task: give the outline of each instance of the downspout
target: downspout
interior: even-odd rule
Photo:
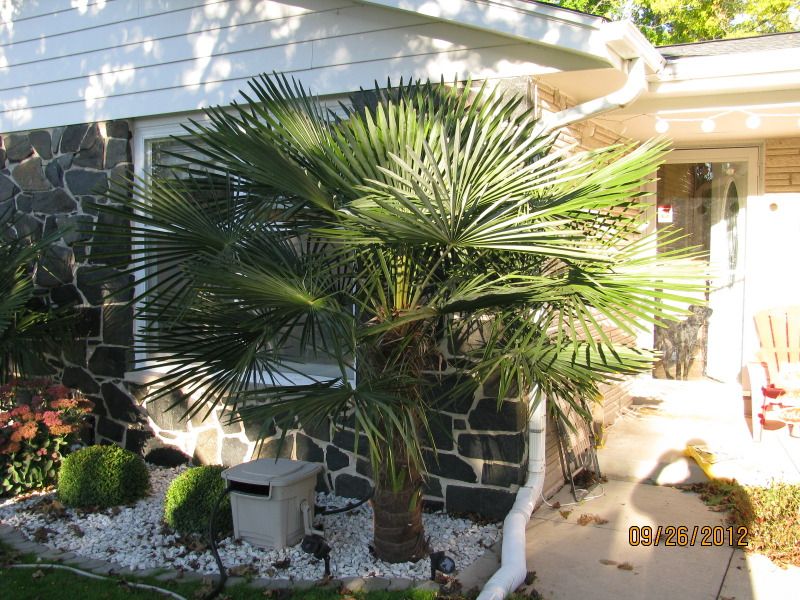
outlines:
[[[542,493],[545,475],[546,399],[542,396],[532,412],[528,427],[529,446],[528,476],[525,484],[518,490],[515,502],[504,521],[501,561],[501,567],[488,581],[476,600],[502,600],[520,586],[527,575],[526,552],[526,527]],[[631,24],[623,22],[609,24],[608,29],[610,33],[609,46],[626,58],[627,81],[621,88],[603,97],[592,100],[554,114],[542,120],[542,134],[547,134],[557,129],[631,104],[648,89],[647,67],[660,71],[665,61]]]
[[[535,405],[528,424],[529,448],[528,473],[526,483],[518,490],[515,502],[504,521],[503,532],[501,568],[486,583],[477,600],[503,600],[505,596],[512,592],[524,581],[527,574],[526,557],[526,527],[543,489],[545,474],[546,398],[542,395]],[[535,402],[535,390],[531,395],[531,400]]]
[[[603,97],[588,101],[571,108],[553,114],[542,119],[543,134],[547,134],[555,130],[577,122],[585,120],[610,111],[625,107],[633,102],[647,90],[648,86],[646,75],[646,66],[643,58],[635,58],[626,62],[628,77],[626,83],[619,89]]]

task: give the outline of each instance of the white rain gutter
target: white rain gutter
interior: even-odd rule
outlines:
[[[621,88],[607,95],[586,102],[543,118],[542,122],[543,132],[548,133],[565,126],[591,118],[610,111],[626,107],[648,90],[648,73],[658,73],[665,67],[666,61],[641,33],[628,21],[605,23],[603,30],[607,47],[622,59],[627,77],[626,82]]]
[[[522,584],[527,574],[526,549],[526,527],[542,493],[545,478],[546,398],[542,397],[532,413],[528,426],[529,446],[528,476],[525,484],[518,490],[515,502],[504,521],[500,568],[484,586],[477,600],[502,600]],[[543,120],[543,132],[548,133],[565,126],[629,105],[642,95],[648,88],[648,71],[658,73],[667,62],[630,22],[613,22],[605,25],[606,42],[609,48],[626,61],[627,80],[623,87],[607,95],[551,115]]]
[[[545,474],[546,398],[542,396],[533,411],[528,425],[529,445],[528,475],[526,483],[518,490],[515,502],[504,521],[501,561],[501,567],[486,583],[477,600],[503,600],[505,596],[512,592],[524,581],[527,574],[526,555],[526,527],[543,489]]]

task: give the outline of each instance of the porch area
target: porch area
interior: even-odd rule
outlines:
[[[700,536],[690,543],[692,531],[726,531],[725,513],[711,511],[695,493],[681,491],[669,485],[708,480],[696,462],[682,454],[687,444],[704,445],[723,457],[713,468],[745,484],[767,484],[771,480],[800,482],[800,439],[789,436],[788,427],[776,422],[767,422],[761,443],[752,441],[748,399],[743,399],[740,387],[706,380],[682,381],[637,378],[630,391],[634,401],[605,432],[605,444],[598,451],[600,466],[608,481],[590,490],[585,500],[575,504],[568,485],[535,512],[527,528],[527,569],[536,573],[527,591],[535,590],[546,600],[589,598],[600,600],[656,599],[759,600],[788,597],[800,587],[800,567],[781,568],[762,555],[747,553],[726,543],[701,544]],[[670,546],[662,537],[659,543],[632,543],[631,531],[682,526],[688,534],[687,543]]]
[[[765,485],[774,480],[796,483],[800,482],[800,437],[791,437],[788,426],[776,421],[766,422],[761,442],[754,442],[752,435],[750,399],[743,396],[739,385],[718,383],[710,380],[683,381],[641,378],[634,381],[630,391],[633,403],[606,432],[604,443],[598,452],[601,470],[610,479],[650,483],[660,485],[704,481],[706,476],[696,462],[683,453],[687,445],[705,446],[714,452],[719,460],[713,466],[715,475],[734,478],[742,484]]]

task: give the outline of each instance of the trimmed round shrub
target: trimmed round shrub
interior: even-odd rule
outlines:
[[[149,490],[149,473],[143,460],[138,455],[114,445],[102,446],[98,445],[81,449],[71,454],[63,461],[58,478],[58,497],[65,505],[76,507],[96,507],[105,508],[133,502],[145,496]]]
[[[225,468],[216,464],[191,468],[180,475],[170,484],[166,494],[164,519],[169,526],[182,535],[197,533],[206,535],[214,505],[225,488],[225,483],[220,474]],[[229,495],[226,497],[219,507],[216,519],[216,531],[220,533],[229,533],[233,527]]]

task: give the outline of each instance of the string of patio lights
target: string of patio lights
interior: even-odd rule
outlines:
[[[759,128],[765,119],[776,118],[786,119],[787,118],[793,118],[797,119],[796,125],[800,129],[800,112],[794,113],[757,113],[744,109],[731,109],[724,110],[710,116],[700,117],[674,117],[661,115],[657,115],[654,128],[657,133],[663,134],[669,131],[671,124],[676,123],[699,123],[700,130],[705,133],[713,133],[716,129],[716,120],[731,114],[739,113],[745,116],[744,125],[749,129],[754,130]]]

